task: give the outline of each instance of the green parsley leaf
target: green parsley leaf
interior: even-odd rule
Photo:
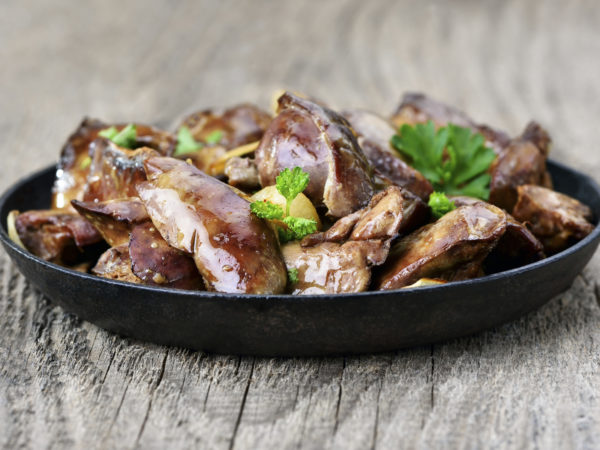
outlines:
[[[203,144],[195,140],[187,126],[181,126],[178,131],[177,138],[177,145],[173,156],[179,156],[183,154],[195,152],[203,148]]]
[[[289,216],[290,209],[290,205],[297,195],[305,189],[309,182],[309,175],[299,167],[295,167],[293,170],[285,169],[276,177],[276,186],[278,191],[286,200],[286,207],[285,218],[283,208],[268,201],[255,201],[250,204],[251,211],[260,218],[271,220],[277,220],[281,221],[276,227],[280,243],[284,243],[293,240],[298,240],[309,234],[317,232],[317,224],[316,220]]]
[[[92,160],[90,156],[88,156],[80,162],[80,169],[83,170],[87,169],[91,164]]]
[[[279,193],[286,198],[286,215],[289,215],[290,205],[297,195],[304,191],[310,180],[309,174],[305,172],[299,167],[294,167],[293,170],[287,168],[280,172],[280,173],[276,178],[276,186]]]
[[[286,216],[283,221],[287,226],[288,228],[293,234],[294,239],[299,240],[308,235],[317,232],[317,224],[316,220],[297,217]]]
[[[433,217],[437,220],[452,210],[456,209],[454,202],[449,200],[445,194],[441,192],[434,192],[430,195],[428,204],[431,208]]]
[[[213,144],[211,145],[217,144],[220,142],[223,137],[224,134],[222,130],[214,130],[205,138],[205,142],[208,144]]]
[[[117,145],[121,147],[127,148],[131,149],[135,147],[137,138],[136,127],[134,124],[129,124],[120,131],[118,131],[116,127],[113,126],[106,129],[102,130],[97,134],[100,136],[109,139]]]
[[[98,134],[98,136],[112,140],[118,133],[118,131],[116,127],[112,126],[111,127],[101,130]]]
[[[280,206],[268,201],[255,201],[250,204],[250,208],[253,213],[260,218],[272,220],[281,220],[283,217],[283,210]]]
[[[127,148],[131,149],[135,147],[136,143],[137,133],[135,124],[129,124],[124,128],[115,136],[111,139],[116,145]]]
[[[410,159],[409,163],[426,177],[433,185],[435,190],[452,195],[467,195],[487,200],[489,196],[489,186],[490,178],[487,172],[497,155],[491,148],[485,146],[485,139],[481,134],[472,132],[469,128],[465,128],[452,124],[439,128],[436,132],[434,123],[430,120],[427,124],[403,125],[400,129],[400,134],[394,135],[391,140],[391,145],[398,150],[401,154]]]
[[[294,240],[294,235],[293,231],[288,228],[285,228],[278,226],[277,229],[279,241],[282,243],[285,243]]]
[[[288,279],[290,283],[295,284],[298,282],[298,269],[294,268],[290,268],[292,269],[288,269]]]

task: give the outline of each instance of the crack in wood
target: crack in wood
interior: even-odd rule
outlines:
[[[110,358],[106,369],[100,382],[100,387],[96,396],[96,401],[99,399],[104,385],[108,374],[111,368],[112,364],[117,352],[116,348],[115,350],[111,352]]]
[[[336,405],[335,422],[333,431],[332,435],[336,435],[339,424],[339,416],[342,396],[343,388],[343,381],[344,371],[346,367],[346,357],[344,357],[343,362],[342,369],[340,374],[338,396]]]
[[[210,392],[212,384],[213,379],[211,377],[208,382],[208,386],[207,389],[203,402],[203,412],[206,412],[207,405]]]
[[[370,448],[373,450],[376,448],[379,423],[380,401],[381,397],[381,393],[383,389],[383,385],[389,370],[392,365],[395,356],[391,356],[390,359],[389,364],[386,368],[382,377],[380,377],[379,383],[378,394],[377,394],[375,418],[373,429],[372,443]]]
[[[107,439],[111,432],[113,427],[116,422],[121,409],[131,381],[132,380],[128,379],[116,410],[113,416],[110,426],[109,426],[104,438]]]
[[[306,426],[309,416],[313,393],[314,391],[313,384],[310,384],[309,390],[308,401],[305,413],[304,413],[302,422],[301,423],[301,429],[299,435],[300,437],[297,445],[297,449],[300,449],[302,447],[303,439],[306,430]],[[323,358],[319,358],[316,370],[317,377],[322,367]]]
[[[94,331],[94,336],[89,348],[88,354],[87,355],[87,359],[89,360],[95,344],[98,334],[100,331],[100,329],[95,327],[94,326],[95,333]]]
[[[247,383],[245,387],[239,411],[237,416],[229,446],[229,450],[232,450],[234,447],[237,434],[241,421],[245,405],[251,382],[253,376],[256,359],[254,357],[252,360],[251,367]],[[241,357],[240,362],[241,364]],[[236,371],[237,374],[237,368]]]
[[[150,397],[146,411],[141,425],[134,444],[134,448],[137,448],[142,435],[145,429],[146,424],[151,410],[156,391],[157,391],[161,383],[164,376],[167,358],[169,353],[169,349],[167,348],[163,359],[158,377],[156,382],[152,388],[150,393]]]

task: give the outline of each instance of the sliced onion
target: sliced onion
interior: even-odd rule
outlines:
[[[228,151],[216,160],[211,164],[209,170],[209,174],[213,176],[220,175],[224,173],[225,166],[227,161],[233,157],[242,156],[252,153],[258,148],[260,141],[256,141],[248,144],[246,144]]]
[[[15,210],[11,210],[7,217],[7,229],[9,237],[13,242],[25,250],[25,247],[20,238],[17,232],[15,222],[16,218],[19,214],[19,211]]]
[[[446,281],[438,279],[422,278],[413,284],[408,286],[406,286],[402,289],[414,288],[428,286],[446,284]]]

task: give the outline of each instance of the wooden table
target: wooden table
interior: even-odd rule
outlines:
[[[362,107],[390,113],[404,90],[421,90],[469,111],[475,118],[517,134],[531,117],[550,128],[555,142],[553,157],[599,178],[600,62],[600,8],[597,2],[471,1],[440,2],[348,1],[207,1],[199,2],[165,1],[27,2],[8,0],[0,5],[0,117],[1,147],[0,187],[4,189],[22,175],[55,162],[61,144],[84,114],[110,120],[150,122],[170,128],[186,111],[245,100],[268,106],[274,90],[284,87],[306,92],[339,107]],[[82,321],[52,305],[21,276],[3,253],[0,262],[0,444],[5,448],[343,448],[600,448],[600,310],[597,284],[600,260],[597,256],[567,292],[522,319],[481,334],[443,344],[385,354],[323,359],[272,359],[210,355],[124,339]]]

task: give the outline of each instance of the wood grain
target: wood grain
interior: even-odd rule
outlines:
[[[361,107],[390,113],[404,90],[420,90],[467,110],[476,118],[517,134],[532,117],[550,129],[555,141],[553,157],[597,177],[600,161],[596,140],[600,103],[600,8],[596,1],[457,1],[453,2],[363,1],[163,1],[23,2],[8,0],[0,4],[0,131],[2,136],[0,186],[3,190],[21,176],[55,161],[61,144],[84,114],[110,120],[141,120],[171,127],[186,111],[245,100],[269,106],[272,91],[282,87],[307,92],[338,107]],[[257,448],[570,448],[591,449],[600,447],[600,304],[598,294],[600,259],[597,255],[571,289],[539,310],[515,322],[481,334],[440,345],[359,357],[311,359],[260,359],[209,355],[121,339],[52,306],[18,274],[3,253],[0,257],[0,445],[4,448]]]

